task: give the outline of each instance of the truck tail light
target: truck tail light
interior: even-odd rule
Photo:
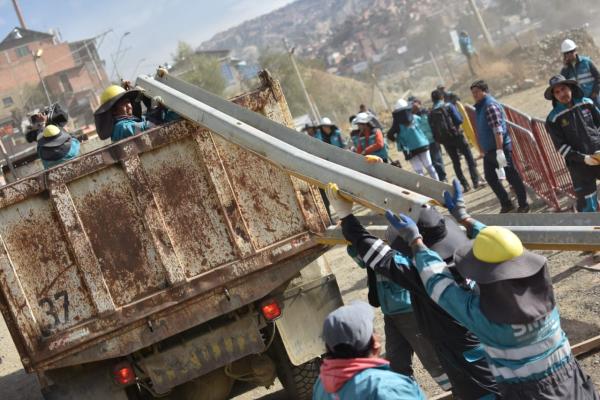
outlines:
[[[115,365],[113,372],[114,378],[117,384],[125,386],[132,384],[136,381],[136,376],[134,371],[130,363],[126,362],[122,362]]]
[[[267,302],[263,303],[261,307],[261,311],[263,315],[268,321],[272,321],[280,317],[281,315],[281,310],[279,306],[275,300],[268,300]]]

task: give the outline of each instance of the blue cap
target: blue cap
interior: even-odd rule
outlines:
[[[337,345],[344,344],[348,345],[357,350],[364,350],[369,344],[373,335],[373,329],[374,313],[372,307],[367,303],[360,301],[355,301],[348,305],[343,306],[330,313],[325,319],[323,327],[323,337],[329,349],[334,349]]]

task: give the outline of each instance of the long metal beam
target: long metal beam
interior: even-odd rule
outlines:
[[[596,251],[600,251],[600,226],[582,226],[564,225],[536,226],[497,224],[507,228],[514,232],[521,240],[525,247],[534,250]],[[358,218],[365,227],[374,235],[384,239],[384,234],[387,227],[387,222],[383,216],[374,215],[376,216],[362,216]],[[327,234],[319,238],[319,242],[327,245],[345,244],[346,242],[339,226],[328,228]],[[558,214],[539,214],[542,215],[560,215]]]
[[[579,226],[596,227],[600,230],[600,213],[547,213],[531,214],[508,213],[504,214],[472,214],[473,218],[487,225],[503,226],[508,227],[521,226],[554,227]],[[387,221],[384,216],[375,215],[359,216],[359,219],[364,225],[387,225]]]
[[[418,175],[409,171],[386,164],[370,164],[366,163],[363,156],[324,143],[273,121],[257,113],[226,100],[198,87],[166,73],[163,77],[157,76],[155,80],[177,91],[203,103],[248,125],[306,152],[337,164],[374,177],[428,197],[443,205],[443,191],[452,189],[450,185],[442,182]],[[139,80],[138,84],[144,87],[144,80]]]
[[[184,117],[205,127],[224,138],[253,152],[276,164],[290,173],[312,183],[319,183],[323,185],[329,182],[336,182],[344,194],[348,195],[356,201],[378,211],[390,208],[418,217],[422,205],[431,202],[430,198],[407,190],[392,184],[321,158],[267,134],[261,130],[249,125],[230,115],[162,83],[151,77],[140,76],[136,81],[151,97],[160,96],[168,107]],[[327,147],[333,150],[333,145]]]
[[[530,214],[508,213],[506,214],[477,214],[472,217],[488,225],[511,226],[596,226],[600,227],[600,213],[548,213]]]

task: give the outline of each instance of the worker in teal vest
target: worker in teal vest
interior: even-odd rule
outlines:
[[[346,147],[346,143],[339,128],[327,117],[323,117],[320,122],[320,124],[314,135],[315,138],[329,144],[333,145],[342,149]]]
[[[110,137],[112,142],[118,141],[134,135],[151,128],[155,125],[141,115],[141,106],[140,104],[141,90],[134,88],[126,91],[122,86],[115,85],[110,85],[100,96],[101,106],[94,112],[97,133],[101,139],[106,139]],[[139,109],[139,112],[134,112],[134,108]]]
[[[49,125],[45,127],[41,136],[38,140],[37,149],[38,156],[39,156],[45,169],[47,169],[55,166],[77,157],[80,153],[80,142],[76,139],[55,125]]]
[[[356,147],[355,152],[364,155],[372,155],[380,157],[386,164],[388,161],[388,155],[387,148],[382,131],[378,128],[376,128],[372,121],[372,115],[365,112],[361,112],[356,115],[354,122],[359,127],[359,133],[356,142]]]
[[[582,90],[583,96],[592,99],[596,106],[600,107],[600,73],[589,57],[579,55],[577,52],[577,45],[572,39],[565,39],[561,45],[561,50],[563,57],[564,66],[561,71],[561,75],[568,79],[575,80]]]

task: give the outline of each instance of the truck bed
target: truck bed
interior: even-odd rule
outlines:
[[[314,242],[314,234],[324,232],[328,219],[318,192],[311,186],[290,176],[258,155],[230,143],[197,124],[181,121],[153,129],[142,134],[86,154],[68,163],[0,188],[0,307],[27,370],[43,370],[120,356],[142,348],[259,299],[295,276],[301,268],[322,254],[325,249]],[[290,124],[291,118],[278,84],[265,77],[260,89],[234,99],[238,103],[282,123]]]

